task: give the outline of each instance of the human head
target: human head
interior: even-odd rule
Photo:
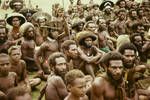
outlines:
[[[64,78],[64,76],[68,69],[67,66],[67,62],[66,58],[64,54],[60,52],[55,52],[51,54],[48,59],[49,64],[52,71],[57,75],[62,76],[60,77]]]
[[[14,27],[18,27],[22,25],[22,24],[26,22],[26,19],[22,14],[18,13],[11,13],[11,15],[10,13],[6,19],[6,22],[10,25]]]
[[[30,40],[35,38],[35,34],[34,25],[32,23],[28,22],[27,22],[23,24],[22,24],[19,30],[22,35],[23,33],[23,37],[26,39],[29,39]]]
[[[96,23],[97,24],[99,29],[102,30],[106,30],[107,26],[106,25],[106,20],[102,18],[99,18]]]
[[[130,43],[125,43],[121,45],[118,49],[118,51],[122,54],[124,59],[123,60],[123,61],[125,68],[132,68],[134,66],[137,55],[137,49],[134,44]]]
[[[0,26],[0,44],[2,44],[7,41],[7,37],[8,29],[5,27],[1,25]]]
[[[26,90],[24,87],[18,86],[19,87],[15,87],[8,90],[7,94],[8,100],[32,100],[32,98],[29,92],[27,91]]]
[[[9,72],[10,67],[9,56],[5,53],[0,53],[0,76],[7,76]]]
[[[85,95],[86,89],[86,84],[85,77],[83,76],[85,76],[82,71],[78,70],[79,69],[74,69],[68,72],[67,73],[65,76],[65,78],[68,90],[72,93],[71,94],[79,98],[82,97],[86,96]]]
[[[97,37],[93,32],[89,31],[82,31],[78,33],[77,32],[76,39],[79,45],[83,46],[87,48],[92,48],[90,47],[94,44],[93,43],[97,38]]]
[[[114,80],[118,81],[118,80],[122,79],[123,71],[123,67],[124,69],[123,64],[123,57],[122,56],[119,52],[113,51],[110,52],[104,55],[102,59],[100,60],[100,64],[105,68],[107,73],[109,76],[110,77]]]
[[[78,54],[77,45],[75,41],[73,40],[67,40],[65,41],[64,41],[61,47],[66,56],[70,58],[77,59],[78,59]]]
[[[137,33],[135,33],[131,35],[130,38],[131,43],[132,43],[137,47],[138,51],[139,49],[142,50],[143,40],[143,36],[142,38],[141,34]]]
[[[16,62],[20,62],[18,61],[20,60],[22,55],[21,50],[19,46],[11,46],[8,50],[9,58],[10,56],[10,61]]]
[[[19,12],[23,7],[23,0],[11,0],[9,4],[11,9],[12,9],[16,12]]]
[[[131,9],[129,12],[129,16],[130,18],[135,20],[136,18],[137,20],[138,15],[137,17],[137,13],[136,9]]]
[[[84,29],[85,30],[93,32],[96,32],[94,31],[98,28],[94,21],[88,21],[86,24],[85,22]]]
[[[123,7],[122,9],[119,9],[118,13],[117,11],[117,15],[119,19],[120,20],[125,20],[126,16],[126,11]]]

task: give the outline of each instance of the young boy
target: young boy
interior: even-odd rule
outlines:
[[[63,100],[88,100],[88,97],[86,95],[86,84],[85,75],[80,70],[74,69],[76,70],[72,70],[68,72],[65,76],[66,81],[67,85],[67,87],[70,92],[66,98]]]
[[[6,93],[8,90],[9,89],[13,87],[17,86],[17,77],[16,73],[12,72],[9,71],[10,67],[9,56],[8,55],[4,53],[0,53],[0,91],[3,91],[1,92]]]

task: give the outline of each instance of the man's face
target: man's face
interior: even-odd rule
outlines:
[[[135,58],[135,51],[133,50],[127,49],[124,51],[123,58],[124,56],[124,61],[123,62],[125,67],[128,68],[132,68],[134,66]]]
[[[107,25],[106,27],[106,20],[102,19],[99,19],[99,27],[103,28],[101,29],[106,29]]]
[[[135,36],[134,39],[134,43],[137,47],[138,49],[138,47],[142,47],[142,37],[140,36]],[[141,49],[142,49],[143,48],[141,48]]]
[[[26,32],[27,36],[27,38],[32,39],[34,38],[34,31],[33,27],[29,27]]]
[[[44,26],[46,23],[46,19],[43,17],[38,19],[39,26]]]
[[[110,60],[109,63],[108,70],[107,70],[110,75],[111,73],[111,75],[114,80],[118,80],[122,78],[123,70],[123,64],[122,60]]]
[[[137,18],[137,12],[136,11],[132,11],[131,13],[131,17],[135,19]]]
[[[137,26],[137,32],[142,34],[142,36],[145,32],[145,30],[144,26]]]
[[[21,22],[18,17],[14,17],[12,20],[12,25],[15,27],[19,27],[20,26],[20,22]]]
[[[17,12],[21,10],[23,6],[24,5],[20,2],[17,2],[13,4],[14,6],[14,10]]]
[[[74,96],[79,97],[84,97],[86,92],[86,83],[85,78],[76,78],[71,85],[70,90],[70,91]]]
[[[89,23],[87,27],[87,30],[94,32],[95,32],[96,28],[97,30],[97,25],[94,23]]]
[[[126,13],[124,12],[119,12],[119,15],[118,16],[120,20],[124,20],[126,17]]]
[[[14,99],[17,100],[32,100],[31,94],[30,96],[27,92],[26,94],[25,94],[22,96],[18,96]]]
[[[4,28],[0,28],[0,43],[4,43],[6,41],[7,37],[6,29]]]
[[[62,77],[64,77],[65,73],[66,75],[67,69],[67,63],[64,57],[58,57],[60,58],[56,58],[55,61],[56,62],[55,69],[55,73],[61,76]]]
[[[84,39],[85,45],[85,47],[90,48],[92,47],[93,41],[91,37],[88,37]]]
[[[0,57],[0,74],[6,76],[4,75],[8,75],[8,74],[10,67],[9,57]]]
[[[125,1],[121,1],[119,5],[121,8],[125,8],[126,4]]]
[[[68,52],[70,57],[75,59],[78,58],[78,54],[77,45],[75,44],[71,44],[70,46],[69,44],[69,48]]]
[[[10,55],[10,59],[15,62],[19,62],[19,61],[21,58],[21,53],[20,49],[15,49],[17,50],[12,50],[11,54]]]

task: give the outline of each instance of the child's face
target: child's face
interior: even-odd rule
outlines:
[[[17,62],[21,59],[21,53],[20,49],[15,49],[17,50],[12,50],[11,54],[10,55],[11,60]]]
[[[80,97],[84,97],[86,92],[86,83],[85,78],[78,78],[76,79],[75,79],[71,85],[70,90],[71,93],[75,96]]]

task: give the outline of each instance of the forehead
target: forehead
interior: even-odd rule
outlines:
[[[12,20],[19,20],[19,18],[15,16],[15,17],[12,18]]]
[[[84,40],[86,41],[91,40],[93,39],[90,37],[86,37]]]
[[[3,56],[5,57],[0,57],[0,64],[5,64],[3,63],[9,62],[9,57],[7,56]]]
[[[135,54],[134,50],[128,49],[127,49],[124,51],[124,55],[135,55]]]
[[[69,49],[73,49],[77,48],[77,45],[75,44],[71,44],[70,46],[69,44]]]
[[[82,78],[76,78],[73,82],[74,85],[78,86],[79,85],[86,84],[86,81],[84,77]]]
[[[5,33],[5,28],[0,28],[0,33]]]
[[[142,37],[140,36],[135,36],[135,39],[140,39],[141,41]]]
[[[66,61],[64,57],[59,57],[55,59],[56,64],[66,63]]]
[[[122,60],[110,60],[110,62],[109,60],[110,66],[114,67],[112,66],[123,66],[123,64]]]

